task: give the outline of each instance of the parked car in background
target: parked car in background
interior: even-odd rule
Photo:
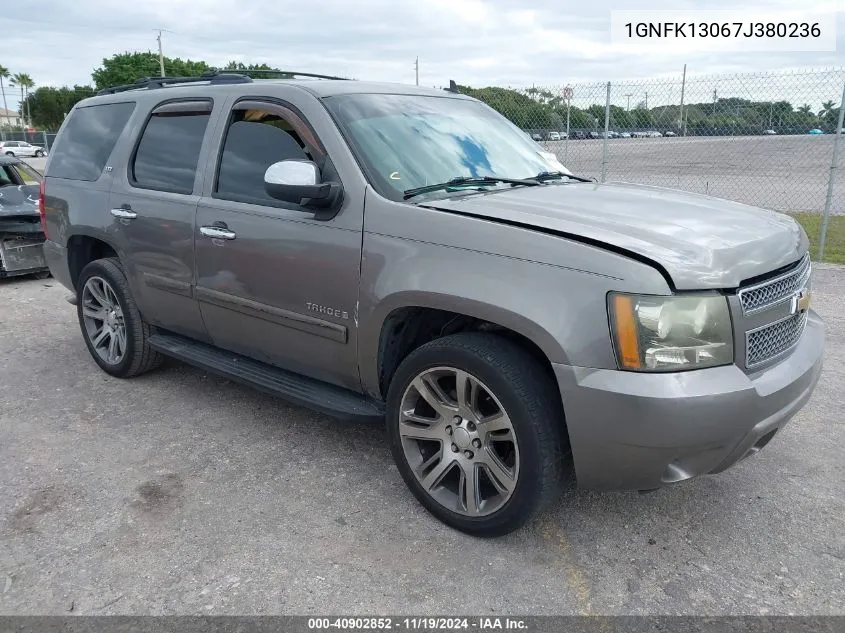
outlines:
[[[763,135],[776,135],[777,133],[776,131],[771,129],[768,129],[763,131]]]
[[[610,129],[607,133],[607,137],[610,139],[619,138],[620,136],[621,135],[617,132]]]
[[[814,129],[809,130],[808,134],[813,135],[822,135],[825,133],[820,129],[816,128],[812,128]]]
[[[588,138],[587,133],[582,130],[574,130],[570,132],[570,138],[574,140],[583,140]]]
[[[631,138],[631,134],[627,132],[623,132],[619,134],[620,138]]]
[[[39,213],[39,199],[42,176],[39,172],[16,157],[0,154],[0,278],[31,274],[45,274],[48,270],[43,251],[44,235]]]
[[[28,157],[42,157],[47,155],[47,151],[44,147],[30,144],[24,141],[0,141],[0,154],[9,156]]]
[[[649,133],[645,131],[635,131],[631,134],[633,138],[645,138],[649,136]]]
[[[671,131],[666,131],[664,134],[665,137],[676,137],[677,135],[675,132],[670,130]]]
[[[538,133],[532,133],[531,136],[532,140],[537,141],[539,141],[538,142],[543,140],[542,135]]]
[[[548,140],[551,141],[560,141],[561,139],[561,135],[558,131],[553,131],[548,133]]]

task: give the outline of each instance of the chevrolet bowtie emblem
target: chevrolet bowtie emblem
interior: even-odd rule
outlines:
[[[799,312],[805,312],[809,309],[811,297],[811,293],[809,290],[805,289],[792,297],[790,313],[795,314]]]

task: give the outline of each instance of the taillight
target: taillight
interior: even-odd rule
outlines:
[[[45,237],[47,237],[46,210],[46,180],[42,179],[40,183],[39,198],[39,210],[40,220]]]

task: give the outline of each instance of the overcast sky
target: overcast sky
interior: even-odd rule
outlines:
[[[102,0],[43,0],[36,3],[5,1],[0,16],[0,63],[14,72],[27,72],[39,86],[91,83],[91,70],[116,51],[156,50],[155,28],[164,27],[164,52],[169,56],[204,60],[215,66],[231,60],[262,63],[278,67],[384,81],[414,83],[413,58],[420,56],[420,85],[444,86],[450,78],[467,85],[558,86],[568,83],[673,76],[679,76],[686,62],[689,76],[845,65],[845,13],[838,13],[837,53],[684,53],[667,49],[664,54],[643,55],[610,44],[610,9],[755,9],[764,21],[774,8],[829,12],[845,6],[845,0],[651,0],[591,0],[571,3],[564,0],[361,0],[261,0],[250,2],[227,0],[146,0],[130,3]],[[17,106],[17,99],[6,91],[10,109]]]

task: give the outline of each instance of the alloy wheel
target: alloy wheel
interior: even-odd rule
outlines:
[[[122,361],[126,351],[127,344],[125,319],[116,294],[109,282],[98,276],[92,276],[85,283],[82,293],[82,309],[83,321],[87,336],[93,349],[102,360],[111,365],[117,365]]]
[[[489,387],[476,377],[460,369],[442,366],[424,370],[413,379],[402,396],[398,422],[400,439],[406,460],[416,478],[428,495],[449,510],[471,517],[486,517],[501,508],[514,493],[519,474],[519,450],[513,425],[506,411]]]

